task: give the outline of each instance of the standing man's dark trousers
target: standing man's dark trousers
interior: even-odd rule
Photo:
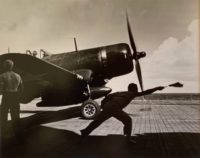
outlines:
[[[82,130],[81,131],[83,137],[87,136],[96,128],[102,123],[111,117],[113,117],[117,119],[123,123],[124,125],[124,134],[129,138],[131,137],[132,125],[132,120],[130,116],[117,106],[111,105],[113,106],[104,106],[103,110],[86,128]]]
[[[11,121],[13,129],[16,134],[18,134],[20,130],[20,123],[19,125],[20,117],[19,115],[20,111],[20,106],[18,97],[18,93],[16,92],[7,92],[3,94],[2,99],[0,113],[0,120],[1,132],[2,136],[4,136],[7,128],[8,116],[9,109],[10,111],[11,117]]]

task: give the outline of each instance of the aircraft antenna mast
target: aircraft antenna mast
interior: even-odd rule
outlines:
[[[75,49],[77,53],[78,52],[77,43],[76,42],[76,38],[74,38]]]

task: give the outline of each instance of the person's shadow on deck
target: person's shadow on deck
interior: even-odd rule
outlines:
[[[127,144],[124,137],[119,135],[97,136],[90,136],[82,142],[80,142],[80,136],[72,131],[63,130],[40,126],[39,126],[25,133],[22,140],[13,140],[4,144],[3,145],[1,158],[67,158],[65,157],[74,158],[120,158],[147,157],[145,158],[154,157],[152,158],[162,157],[179,158],[177,157],[186,158],[190,158],[188,157],[196,158],[200,157],[199,144],[200,146],[200,134],[196,133],[156,133],[140,135],[133,136],[136,142],[135,144]]]
[[[40,126],[40,124],[52,122],[61,120],[80,116],[80,107],[74,107],[68,109],[51,112],[42,112],[22,119],[22,125],[26,130],[23,135],[21,139],[10,139],[6,141],[2,142],[1,146],[0,157],[3,158],[64,158],[68,157],[73,158],[73,157],[80,158],[124,158],[143,157],[150,158],[162,157],[179,158],[177,157],[186,158],[190,157],[195,158],[200,157],[200,153],[199,149],[200,143],[200,133],[147,133],[143,135],[136,135],[132,138],[137,142],[134,144],[128,144],[123,136],[119,135],[97,136],[90,136],[82,142],[80,142],[80,135],[68,130],[62,130],[48,127]]]

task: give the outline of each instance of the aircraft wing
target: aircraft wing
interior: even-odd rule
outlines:
[[[58,66],[43,60],[26,54],[14,53],[10,53],[6,54],[0,55],[0,72],[3,73],[2,64],[6,59],[10,59],[14,61],[14,71],[20,74],[22,77],[23,82],[24,86],[24,91],[22,95],[21,102],[23,103],[27,103],[34,99],[35,98],[39,97],[44,93],[48,94],[51,91],[57,92],[61,93],[65,95],[81,95],[84,91],[87,84],[85,80],[79,75],[73,72],[67,70]]]

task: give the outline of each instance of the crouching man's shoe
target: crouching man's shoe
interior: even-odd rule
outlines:
[[[80,129],[81,137],[87,137],[88,135],[86,133],[85,129],[82,129],[81,131]]]
[[[85,130],[86,129],[82,129],[81,131],[80,129],[81,137],[79,142],[80,144],[84,142],[88,135]]]
[[[130,137],[132,136],[126,136],[126,139],[127,143],[134,144],[136,144],[136,141],[135,140]]]

